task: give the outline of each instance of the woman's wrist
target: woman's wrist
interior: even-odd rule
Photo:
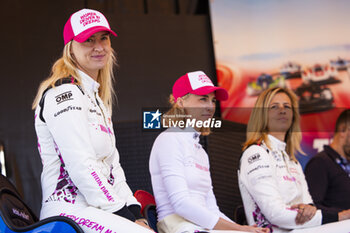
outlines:
[[[147,220],[145,218],[142,218],[135,220],[138,221],[142,222],[147,225],[149,225]]]
[[[342,211],[338,213],[338,217],[339,221],[350,219],[350,210],[345,210],[343,211]]]
[[[236,224],[237,226],[237,230],[242,231],[246,231],[247,230],[247,226],[238,224]]]
[[[218,222],[217,223],[214,227],[214,230],[243,230],[244,228],[245,227],[241,225],[233,222],[228,221],[222,218],[219,218]]]

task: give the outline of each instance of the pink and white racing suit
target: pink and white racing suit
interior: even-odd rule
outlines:
[[[50,89],[44,94],[44,100],[35,112],[35,127],[38,139],[38,148],[41,156],[43,167],[41,181],[43,198],[40,219],[52,216],[62,215],[73,219],[82,227],[85,232],[98,232],[102,233],[113,232],[152,232],[132,222],[136,214],[129,221],[126,217],[140,209],[140,205],[134,197],[126,181],[124,173],[119,161],[119,154],[116,148],[115,138],[110,113],[105,107],[98,94],[99,84],[83,72],[79,71],[82,82],[80,86],[70,83],[63,84]]]

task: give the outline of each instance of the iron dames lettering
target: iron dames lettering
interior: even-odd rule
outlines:
[[[67,92],[62,93],[56,96],[55,95],[56,101],[56,103],[59,104],[66,101],[71,100],[73,100],[72,96],[73,96],[72,92],[71,91],[67,91]]]

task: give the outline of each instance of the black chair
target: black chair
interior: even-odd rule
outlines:
[[[157,215],[155,201],[154,196],[148,192],[144,190],[137,190],[134,194],[135,197],[141,205],[141,212],[147,221],[149,226],[156,232],[157,232]]]
[[[243,225],[248,225],[247,222],[243,205],[240,205],[236,207],[234,211],[234,218],[233,220],[237,223]]]
[[[56,233],[60,232],[71,233],[84,233],[77,223],[70,219],[66,217],[60,216],[51,217],[40,221],[38,219],[32,211],[22,200],[19,194],[13,184],[4,176],[0,174],[0,232],[23,232],[30,233],[51,232]]]
[[[157,231],[157,218],[156,205],[153,204],[149,204],[145,206],[143,210],[143,215],[148,222],[148,224],[156,233]]]

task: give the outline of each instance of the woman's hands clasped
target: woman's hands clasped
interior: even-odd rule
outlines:
[[[305,204],[298,204],[290,206],[293,209],[297,209],[298,213],[295,220],[296,224],[301,225],[308,221],[312,219],[316,213],[317,209],[317,208],[311,205]]]

